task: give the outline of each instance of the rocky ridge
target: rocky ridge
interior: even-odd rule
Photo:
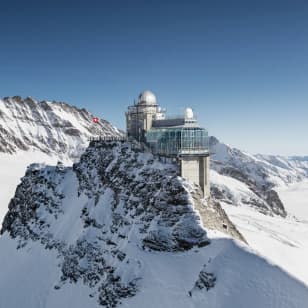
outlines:
[[[59,163],[55,168],[34,164],[29,167],[9,206],[9,211],[5,217],[1,234],[8,234],[18,242],[18,249],[24,249],[32,241],[39,242],[46,249],[57,250],[61,274],[54,286],[54,290],[59,290],[67,283],[81,282],[91,288],[92,292],[89,296],[96,297],[100,304],[107,307],[115,307],[124,298],[135,296],[142,279],[141,270],[141,260],[129,258],[129,251],[132,241],[141,250],[163,252],[181,252],[211,244],[202,225],[207,223],[205,218],[207,202],[200,198],[201,191],[178,177],[177,166],[161,162],[149,152],[143,152],[137,143],[105,142],[92,142],[79,161],[71,167],[65,167]],[[221,230],[243,240],[218,204],[213,204],[208,210],[211,214],[212,229],[220,225]]]

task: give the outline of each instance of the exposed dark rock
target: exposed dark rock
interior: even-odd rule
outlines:
[[[74,136],[80,136],[81,134],[79,130],[74,128],[69,128],[65,130],[65,132],[67,135]]]
[[[194,201],[194,205],[200,214],[203,226],[208,229],[217,230],[230,235],[235,238],[247,243],[243,235],[239,232],[235,226],[230,220],[226,213],[222,208],[219,202],[215,201],[216,200],[211,199],[206,202],[202,199],[199,191],[199,194],[195,192],[192,194]]]
[[[204,270],[200,272],[199,277],[199,278],[195,284],[195,287],[201,290],[205,288],[207,291],[215,286],[216,280],[216,278],[213,273],[209,273]]]

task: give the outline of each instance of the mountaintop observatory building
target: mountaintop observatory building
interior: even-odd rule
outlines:
[[[171,117],[166,117],[165,110],[158,105],[155,95],[150,91],[144,91],[139,96],[137,101],[133,105],[128,107],[126,114],[127,134],[128,138],[133,138],[140,142],[146,143],[150,147],[154,154],[166,157],[175,158],[180,166],[180,175],[189,181],[200,185],[205,197],[210,197],[209,170],[209,154],[208,133],[206,129],[199,126],[191,108],[186,108],[183,116]]]

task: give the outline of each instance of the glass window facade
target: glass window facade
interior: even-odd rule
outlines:
[[[206,129],[198,127],[168,127],[164,128],[153,128],[146,133],[146,140],[152,149],[154,153],[170,156],[175,156],[181,154],[202,154],[208,152],[209,147],[208,142],[208,133]]]

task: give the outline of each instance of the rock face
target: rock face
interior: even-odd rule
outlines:
[[[57,154],[59,158],[63,155],[72,159],[79,158],[80,152],[88,145],[88,138],[97,135],[102,135],[121,136],[122,132],[119,131],[108,122],[102,119],[98,124],[92,124],[93,115],[86,110],[82,109],[60,102],[49,102],[43,101],[39,102],[29,97],[24,99],[18,96],[7,97],[0,101],[0,152],[13,154],[19,151],[36,150],[49,154]]]
[[[73,167],[79,179],[80,190],[89,197],[102,194],[103,186],[100,190],[98,185],[102,184],[112,189],[116,201],[111,210],[116,210],[119,206],[125,215],[132,209],[132,217],[136,219],[142,218],[142,226],[141,233],[145,234],[142,241],[144,247],[160,251],[179,251],[189,249],[196,245],[200,246],[208,244],[204,231],[201,227],[194,223],[198,218],[193,208],[184,184],[177,174],[177,166],[160,163],[152,154],[142,152],[137,143],[124,143],[119,146],[115,143],[91,142],[96,151],[91,151],[91,147],[82,157],[79,163]],[[115,215],[115,225],[124,224],[123,217]],[[101,182],[97,182],[93,176],[96,171]],[[116,226],[113,232],[117,232]],[[92,158],[96,156],[96,160]]]
[[[210,146],[212,154],[211,159],[211,167],[213,170],[211,177],[211,195],[217,200],[236,205],[248,205],[267,215],[278,215],[285,217],[287,214],[283,205],[275,189],[275,187],[302,180],[308,176],[308,161],[303,157],[289,157],[257,155],[250,155],[220,142],[214,137],[210,137]]]
[[[203,225],[208,229],[215,230],[231,235],[232,237],[241,241],[247,243],[243,235],[239,232],[235,226],[230,220],[226,213],[221,206],[220,203],[212,199],[208,200],[205,204],[200,195],[199,190],[191,192],[194,202],[195,209],[199,212]]]
[[[138,289],[139,262],[128,258],[125,249],[132,237],[142,250],[174,252],[186,251],[194,247],[203,247],[211,244],[202,225],[207,219],[200,219],[195,207],[196,203],[201,211],[206,205],[205,201],[200,200],[201,192],[197,187],[194,188],[177,176],[178,171],[175,165],[162,163],[150,153],[143,153],[137,144],[113,142],[93,142],[82,156],[79,163],[74,164],[73,168],[64,167],[60,164],[55,167],[43,167],[38,164],[30,165],[9,206],[9,211],[5,217],[1,234],[7,233],[18,241],[18,247],[23,248],[30,241],[38,241],[47,249],[57,249],[59,256],[59,264],[62,274],[53,288],[59,289],[67,282],[75,283],[79,281],[95,289],[99,303],[107,307],[114,307],[122,298],[134,296]],[[66,221],[78,226],[73,241],[64,240],[55,230]],[[124,281],[117,272],[118,267],[132,267],[135,274]],[[212,219],[222,226],[227,223],[231,231],[235,229],[226,218],[226,222],[220,221],[221,213],[212,208]],[[74,217],[74,221],[68,220],[70,216]],[[70,232],[64,234],[70,238]],[[207,216],[205,211],[202,216]],[[65,225],[65,230],[70,227]]]

